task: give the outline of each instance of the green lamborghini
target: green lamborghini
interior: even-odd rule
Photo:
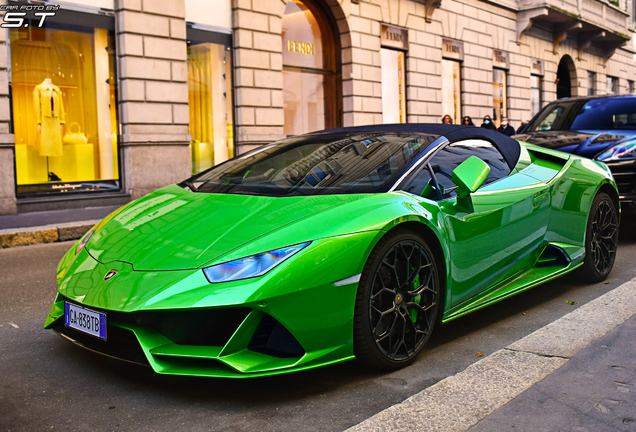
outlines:
[[[608,168],[600,162],[522,143],[495,132],[468,126],[405,124],[336,129],[293,137],[258,148],[178,183],[158,190],[112,213],[81,238],[62,259],[57,269],[58,293],[44,325],[80,346],[112,357],[148,365],[157,373],[217,377],[256,377],[298,371],[355,359],[374,368],[395,369],[411,363],[422,350],[437,326],[576,269],[588,281],[601,281],[609,275],[615,260],[620,211],[616,186]]]

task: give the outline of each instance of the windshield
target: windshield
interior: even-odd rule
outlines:
[[[429,135],[390,133],[370,133],[364,134],[336,133],[294,137],[264,146],[196,175],[183,183],[195,192],[273,196],[279,197],[287,196],[386,192],[390,188],[407,166],[439,136]]]
[[[580,100],[557,102],[549,105],[534,119],[525,132],[561,130],[597,130],[601,131],[614,130],[636,130],[636,97],[611,97],[588,100]]]

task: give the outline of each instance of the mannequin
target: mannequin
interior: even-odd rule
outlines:
[[[38,134],[40,139],[40,143],[39,152],[40,156],[55,157],[62,156],[62,129],[65,122],[65,115],[63,106],[62,95],[59,87],[53,85],[50,78],[45,78],[43,82],[35,87],[34,92],[34,100]]]

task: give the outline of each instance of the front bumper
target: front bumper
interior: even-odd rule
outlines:
[[[186,311],[127,313],[93,309],[107,315],[107,341],[102,340],[65,326],[63,317],[65,297],[58,295],[49,316],[51,322],[47,326],[68,340],[91,351],[129,362],[152,367],[155,372],[163,374],[235,378],[265,376],[294,371],[299,371],[353,359],[353,355],[343,355],[341,348],[307,353],[293,335],[281,324],[268,314],[248,308],[229,308]]]
[[[636,160],[630,160],[628,161],[611,162],[606,163],[611,171],[617,186],[621,203],[621,212],[636,213]]]
[[[201,270],[167,271],[135,271],[130,264],[118,262],[100,263],[83,250],[58,273],[59,291],[45,324],[71,341],[88,349],[113,357],[150,366],[156,373],[165,374],[236,378],[265,376],[320,367],[353,359],[353,317],[357,283],[336,286],[332,283],[361,272],[367,256],[379,234],[376,230],[344,236],[316,240],[301,253],[286,261],[262,277],[248,280],[209,284]],[[107,341],[101,340],[64,326],[64,302],[71,302],[107,314]],[[117,276],[104,282],[104,275],[112,269],[118,270]]]

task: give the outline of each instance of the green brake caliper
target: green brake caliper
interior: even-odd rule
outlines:
[[[417,315],[418,311],[416,309],[412,309],[411,312],[411,318],[414,323],[417,321]],[[419,274],[418,274],[415,279],[413,285],[413,287],[418,287],[420,286],[419,279]],[[418,305],[421,299],[421,294],[414,297],[413,301]]]

